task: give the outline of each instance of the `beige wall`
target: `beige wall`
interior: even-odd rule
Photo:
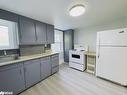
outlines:
[[[96,51],[96,33],[99,31],[108,30],[112,29],[123,28],[127,27],[127,19],[121,19],[117,21],[113,21],[109,23],[107,23],[100,25],[91,27],[83,28],[75,29],[74,36],[74,44],[88,45],[89,47],[89,51]]]

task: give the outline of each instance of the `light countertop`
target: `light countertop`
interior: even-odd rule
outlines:
[[[90,56],[96,56],[96,52],[85,52],[85,55]]]
[[[0,66],[3,66],[16,63],[27,61],[29,60],[41,58],[53,55],[57,54],[59,53],[53,52],[46,52],[48,53],[38,54],[26,56],[22,56],[20,57],[16,60],[8,61],[0,63]]]

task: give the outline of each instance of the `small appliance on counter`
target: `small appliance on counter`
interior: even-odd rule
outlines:
[[[84,71],[86,68],[86,63],[85,52],[89,51],[88,50],[88,46],[84,47],[80,45],[74,45],[74,50],[70,50],[69,53],[69,67],[71,67],[81,71]]]

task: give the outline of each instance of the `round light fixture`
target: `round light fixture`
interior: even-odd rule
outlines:
[[[73,6],[69,11],[70,16],[76,17],[82,15],[86,10],[84,5],[80,4]]]

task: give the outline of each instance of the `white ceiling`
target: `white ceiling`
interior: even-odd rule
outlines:
[[[44,22],[46,22],[50,24],[54,24],[56,28],[62,29],[63,30],[68,29],[72,29],[82,27],[88,27],[92,26],[99,25],[119,19],[127,17],[127,0],[0,0],[0,8],[14,12],[22,15],[30,17],[34,19],[40,20]],[[79,3],[87,5],[86,6],[86,12],[85,14],[81,16],[76,18],[72,17],[69,16],[68,11],[68,10],[72,5],[79,4]]]

